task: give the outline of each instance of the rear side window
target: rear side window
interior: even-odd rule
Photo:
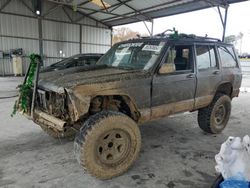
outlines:
[[[218,46],[218,50],[220,55],[222,66],[223,67],[228,68],[232,67],[236,67],[237,65],[236,59],[234,53],[233,48],[231,47],[220,46],[219,48]]]
[[[216,68],[217,66],[216,58],[215,55],[215,51],[214,47],[205,45],[197,45],[196,48],[196,52],[197,68],[200,70],[204,70],[212,68]]]

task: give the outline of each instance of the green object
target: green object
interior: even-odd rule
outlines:
[[[175,33],[171,34],[170,35],[171,40],[172,39],[176,39],[177,40],[179,38],[178,31],[174,30],[173,32]]]
[[[15,102],[11,116],[12,117],[16,114],[17,110],[18,110],[22,111],[27,112],[28,104],[29,97],[32,91],[33,83],[35,74],[37,67],[37,61],[35,60],[40,60],[41,58],[41,56],[37,54],[32,54],[29,56],[30,60],[30,66],[29,70],[27,74],[28,74],[25,81],[24,82],[20,87],[19,92],[19,99]]]

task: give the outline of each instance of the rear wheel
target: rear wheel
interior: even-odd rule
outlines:
[[[198,112],[198,123],[201,129],[206,132],[216,134],[221,133],[226,126],[230,116],[231,110],[231,100],[229,96],[222,94],[217,94],[214,98],[212,102],[208,107],[200,109]]]
[[[75,153],[79,163],[92,175],[100,179],[109,179],[119,175],[126,171],[135,161],[139,153],[141,145],[141,137],[140,132],[138,126],[132,119],[125,115],[121,113],[117,112],[110,112],[104,111],[90,117],[84,124],[80,131],[79,135],[75,139],[74,147]]]

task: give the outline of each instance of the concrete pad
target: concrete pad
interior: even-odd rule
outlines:
[[[228,136],[243,136],[250,133],[250,118],[249,114],[250,108],[250,93],[241,93],[239,98],[234,99],[232,104],[233,108],[231,117],[227,127],[223,133],[219,135],[212,135],[202,132],[198,126],[196,118],[197,112],[191,113],[180,114],[159,120],[147,123],[140,127],[142,136],[142,146],[140,155],[138,159],[130,170],[121,176],[111,180],[103,181],[98,180],[85,173],[75,159],[73,153],[73,141],[57,140],[50,137],[40,129],[40,127],[19,114],[12,118],[10,116],[15,99],[16,98],[0,99],[0,187],[23,187],[27,188],[32,187],[64,187],[119,188],[132,187],[155,188],[167,187],[168,188],[197,187],[199,188],[210,187],[216,176],[214,167],[215,165],[214,157],[219,151],[221,143],[225,141]],[[0,82],[0,88],[3,87],[10,91],[12,86],[5,86],[8,82],[6,79],[5,82]]]

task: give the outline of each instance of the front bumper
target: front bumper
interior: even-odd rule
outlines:
[[[39,110],[35,110],[34,114],[34,118],[33,118],[27,114],[23,114],[29,119],[31,119],[37,124],[39,125],[48,127],[60,132],[64,132],[65,131],[65,127],[67,123],[64,121],[60,119],[43,112]]]
[[[45,125],[49,127],[50,128],[56,129],[57,130],[63,132],[65,131],[66,122],[60,119],[50,115],[41,111],[35,110],[35,117],[34,122],[37,122],[39,124]]]

